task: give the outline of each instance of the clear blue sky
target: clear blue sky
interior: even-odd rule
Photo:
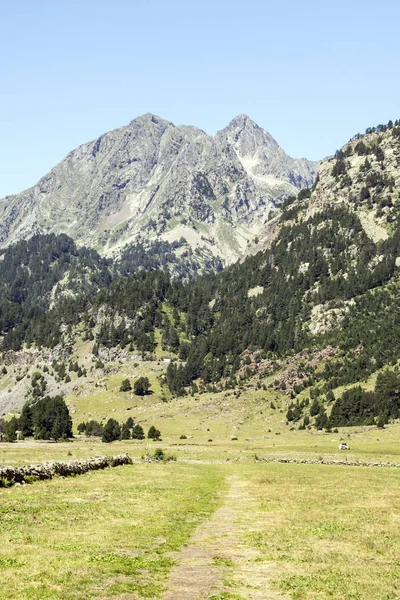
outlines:
[[[399,36],[400,8],[399,0],[336,0],[332,2],[309,0],[228,0],[58,0],[1,0],[0,68],[0,197],[17,192],[33,184],[73,148],[146,112],[155,113],[178,124],[194,124],[211,134],[224,127],[236,114],[245,113],[270,132],[290,155],[318,159],[332,153],[353,135],[369,126],[400,117]]]

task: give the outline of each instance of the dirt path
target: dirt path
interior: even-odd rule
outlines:
[[[247,482],[236,476],[227,477],[229,487],[222,506],[216,511],[210,519],[198,528],[187,546],[181,552],[174,555],[178,563],[171,573],[168,590],[162,600],[205,600],[224,592],[234,594],[239,598],[245,600],[284,600],[284,596],[272,590],[269,584],[274,575],[272,565],[265,561],[256,561],[261,555],[248,547],[241,541],[253,520],[252,501]]]

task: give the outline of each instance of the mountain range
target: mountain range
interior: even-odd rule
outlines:
[[[288,422],[320,428],[340,425],[385,423],[400,417],[400,308],[400,121],[370,128],[320,164],[317,176],[313,164],[288,158],[269,135],[245,117],[239,117],[213,138],[196,129],[175,127],[150,115],[133,121],[126,130],[119,130],[75,151],[32,190],[3,201],[3,248],[0,252],[0,332],[1,336],[0,405],[5,411],[21,406],[25,397],[33,401],[51,389],[72,396],[79,394],[95,395],[118,365],[138,360],[151,360],[160,374],[158,360],[167,353],[168,366],[158,380],[164,399],[190,394],[271,388],[288,404]],[[87,221],[91,205],[83,200],[79,211],[76,207],[85,190],[96,190],[110,182],[106,165],[113,164],[110,177],[114,181],[116,160],[112,149],[125,135],[144,147],[132,171],[138,190],[148,190],[149,173],[160,182],[154,197],[126,221],[126,227],[116,226],[114,247],[109,237],[103,246],[93,232],[100,224],[98,210],[93,210],[92,234]],[[210,239],[211,231],[222,231],[219,219],[238,236],[245,228],[260,237],[235,249],[240,260],[221,253],[196,264],[201,252],[187,250],[202,226],[200,239]],[[30,215],[70,208],[76,216],[69,235],[60,232],[66,222],[53,216],[47,234],[40,227],[28,229]],[[176,161],[171,160],[171,136],[185,135],[191,138],[176,147]],[[201,162],[208,184],[192,187]],[[227,193],[225,206],[213,200],[217,184]],[[197,217],[181,215],[184,204],[191,212],[199,202]],[[61,180],[75,199],[68,207]],[[128,206],[127,182],[118,198]],[[142,232],[127,240],[142,217]],[[37,197],[46,180],[50,184],[40,203]],[[169,148],[164,161],[159,156],[165,142]],[[241,203],[239,190],[246,189],[246,202]],[[231,181],[229,194],[220,181]],[[229,162],[211,160],[228,154]],[[178,259],[191,267],[184,272]],[[210,242],[208,249],[224,247]],[[174,239],[164,234],[179,231]],[[192,170],[184,170],[192,157]],[[100,171],[100,151],[105,169]],[[157,230],[161,218],[167,224]],[[234,162],[238,170],[228,170]]]
[[[217,259],[224,266],[244,256],[256,238],[262,236],[268,222],[285,197],[313,184],[316,178],[318,165],[305,159],[294,159],[287,156],[270,134],[245,115],[239,115],[213,137],[193,126],[179,126],[151,114],[146,114],[135,119],[126,126],[107,133],[71,152],[33,187],[23,192],[0,201],[0,246],[4,248],[10,244],[38,233],[66,233],[80,245],[90,246],[106,256],[117,256],[130,245],[143,244],[147,251],[157,242],[179,243],[178,248],[171,248],[175,254],[197,254],[200,271],[207,261]]]

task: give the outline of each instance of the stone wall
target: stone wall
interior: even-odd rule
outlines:
[[[72,475],[80,475],[89,471],[103,469],[128,464],[132,464],[132,460],[127,453],[122,455],[96,457],[85,460],[63,461],[53,461],[40,464],[17,467],[6,466],[0,467],[0,487],[11,484],[31,482],[33,478],[39,480],[51,479],[56,476],[66,477]]]
[[[257,457],[256,462],[278,463],[299,464],[311,464],[313,465],[318,464],[327,465],[346,466],[371,467],[400,468],[400,464],[393,463],[377,462],[372,463],[368,462],[344,460],[341,461],[325,459],[296,459],[268,457],[261,458]]]

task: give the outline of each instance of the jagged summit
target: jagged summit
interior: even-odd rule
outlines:
[[[161,127],[165,129],[170,126],[174,128],[174,124],[170,121],[166,120],[159,116],[152,113],[146,113],[137,117],[136,117],[130,121],[129,126],[133,127],[141,125],[144,126],[157,126]]]
[[[252,119],[246,114],[243,113],[238,115],[231,119],[227,126],[217,133],[217,135],[222,132],[232,131],[249,130],[264,130]]]
[[[230,144],[234,148],[235,152],[243,166],[250,175],[258,184],[267,188],[279,185],[282,180],[298,188],[310,187],[313,183],[315,176],[316,164],[304,159],[297,159],[289,157],[280,147],[274,138],[265,130],[260,127],[246,115],[242,114],[234,118],[227,127],[217,133],[216,137],[223,143]]]
[[[72,151],[32,188],[0,202],[0,245],[4,247],[20,239],[28,238],[38,232],[67,233],[79,243],[94,247],[104,254],[117,254],[126,244],[141,242],[148,244],[158,240],[173,242],[184,238],[188,247],[205,262],[216,257],[227,263],[243,256],[270,216],[283,197],[313,183],[316,176],[316,163],[289,158],[273,138],[246,115],[239,115],[223,130],[212,136],[193,126],[176,125],[154,114],[147,113],[132,120],[128,125],[104,134]]]
[[[253,153],[262,145],[267,147],[271,153],[280,149],[278,144],[274,138],[266,131],[245,114],[241,114],[231,120],[227,126],[216,134],[216,138],[220,140],[233,145],[237,148],[242,149],[246,152],[252,149]]]
[[[231,128],[239,126],[244,127],[256,128],[260,129],[260,126],[252,119],[246,114],[242,113],[234,117],[224,129],[231,129]]]

